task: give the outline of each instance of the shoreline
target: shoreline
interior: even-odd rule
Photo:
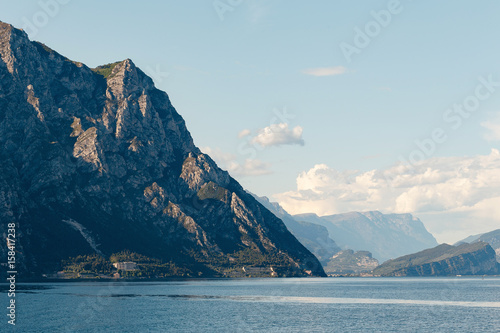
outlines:
[[[465,275],[459,276],[451,275],[449,276],[340,276],[316,277],[312,276],[304,277],[240,277],[236,278],[230,277],[175,277],[151,279],[107,279],[103,278],[99,279],[84,278],[66,279],[25,279],[15,281],[19,284],[44,283],[61,283],[84,282],[110,282],[114,283],[127,282],[159,282],[182,281],[192,281],[215,280],[247,280],[264,279],[268,280],[279,279],[292,279],[296,278],[315,279],[336,279],[340,278],[345,279],[357,278],[368,279],[383,279],[387,278],[396,279],[404,279],[408,278],[417,279],[437,278],[435,279],[452,278],[460,279],[467,278],[475,278],[479,279],[492,278],[500,278],[500,275]],[[0,286],[9,284],[6,282],[0,282]]]

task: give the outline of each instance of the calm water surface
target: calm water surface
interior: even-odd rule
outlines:
[[[0,327],[0,332],[217,332],[446,332],[500,332],[500,278],[327,278],[208,280],[132,283],[95,282],[27,284],[19,284],[16,298],[17,310],[17,325],[13,331],[7,323],[6,309]],[[1,297],[3,310],[8,305],[4,285]]]

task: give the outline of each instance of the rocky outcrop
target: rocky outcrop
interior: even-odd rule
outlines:
[[[358,275],[364,273],[369,273],[375,269],[379,264],[378,260],[374,259],[371,253],[367,251],[359,251],[355,252],[352,250],[345,250],[338,253],[331,257],[327,264],[324,268],[327,274],[338,275]]]
[[[17,233],[18,269],[28,273],[38,274],[58,269],[61,260],[83,254],[100,253],[105,256],[125,250],[168,261],[187,268],[196,276],[219,276],[237,268],[254,264],[272,265],[278,273],[280,266],[287,275],[325,275],[317,259],[289,233],[283,222],[256,201],[226,172],[220,169],[210,157],[204,154],[195,146],[182,118],[173,107],[166,93],[155,88],[152,80],[129,59],[94,69],[68,59],[40,43],[30,41],[24,32],[0,22],[0,233],[6,235],[6,223],[16,223]],[[6,244],[1,242],[0,253],[5,259]]]
[[[426,229],[422,222],[417,218],[409,214],[386,214],[376,211],[368,212],[355,212],[318,217],[316,214],[302,214],[293,216],[298,221],[307,221],[325,226],[328,230],[330,237],[343,249],[352,249],[356,251],[363,250],[370,251],[376,259],[382,262],[389,259],[396,258],[403,255],[413,253],[431,247],[438,245],[435,239]]]
[[[495,259],[495,252],[490,245],[484,242],[478,242],[470,244],[465,243],[457,246],[442,244],[434,248],[426,250],[385,262],[374,270],[374,275],[389,276],[438,276],[461,275],[473,275],[496,274],[500,273],[500,265]]]

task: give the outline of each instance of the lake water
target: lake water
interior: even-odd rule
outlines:
[[[209,280],[134,283],[90,282],[27,284],[18,284],[15,332],[252,332],[256,331],[279,332],[500,332],[500,277],[474,278],[452,278],[297,278],[275,279]],[[12,328],[7,323],[6,308],[8,300],[4,285],[1,296],[3,313],[0,332],[9,332]]]

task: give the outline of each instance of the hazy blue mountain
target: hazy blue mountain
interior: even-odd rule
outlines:
[[[470,243],[478,240],[483,234],[475,234],[477,235],[472,235],[467,237],[464,239],[459,241],[452,245],[459,245],[465,243]]]
[[[374,270],[374,274],[382,276],[436,276],[496,274],[500,273],[500,265],[495,258],[495,252],[488,243],[479,241],[470,244],[466,243],[456,246],[445,244],[409,255],[385,262]]]
[[[325,226],[328,229],[330,237],[343,249],[364,250],[370,251],[376,259],[382,262],[389,259],[416,252],[427,248],[436,246],[438,244],[434,237],[428,232],[422,222],[410,214],[383,214],[377,211],[369,212],[355,212],[319,217],[314,214],[301,214],[292,216],[298,221],[305,221]]]
[[[331,257],[341,250],[334,241],[329,237],[329,233],[326,227],[314,223],[303,221],[297,221],[289,214],[276,202],[270,202],[267,197],[260,197],[252,194],[262,205],[268,209],[283,221],[292,234],[308,249],[318,258],[322,265],[326,265]]]
[[[470,236],[459,242],[456,243],[459,244],[466,243],[485,242],[487,243],[495,250],[496,254],[497,261],[500,262],[500,229],[498,229],[487,233],[471,236]]]
[[[192,276],[223,276],[242,275],[243,267],[264,266],[262,272],[273,275],[302,276],[310,274],[324,276],[324,272],[316,257],[290,233],[283,222],[249,195],[226,171],[221,170],[211,158],[196,147],[183,119],[172,105],[167,94],[155,87],[153,81],[129,59],[91,69],[82,63],[72,61],[41,43],[30,41],[25,32],[0,21],[0,222],[0,234],[6,235],[8,223],[15,224],[17,268],[23,275],[49,273],[61,268],[61,263],[70,257],[82,255],[99,255],[107,259],[113,254],[126,251],[161,260],[175,274],[177,266]],[[7,258],[7,242],[0,242],[0,257]]]

